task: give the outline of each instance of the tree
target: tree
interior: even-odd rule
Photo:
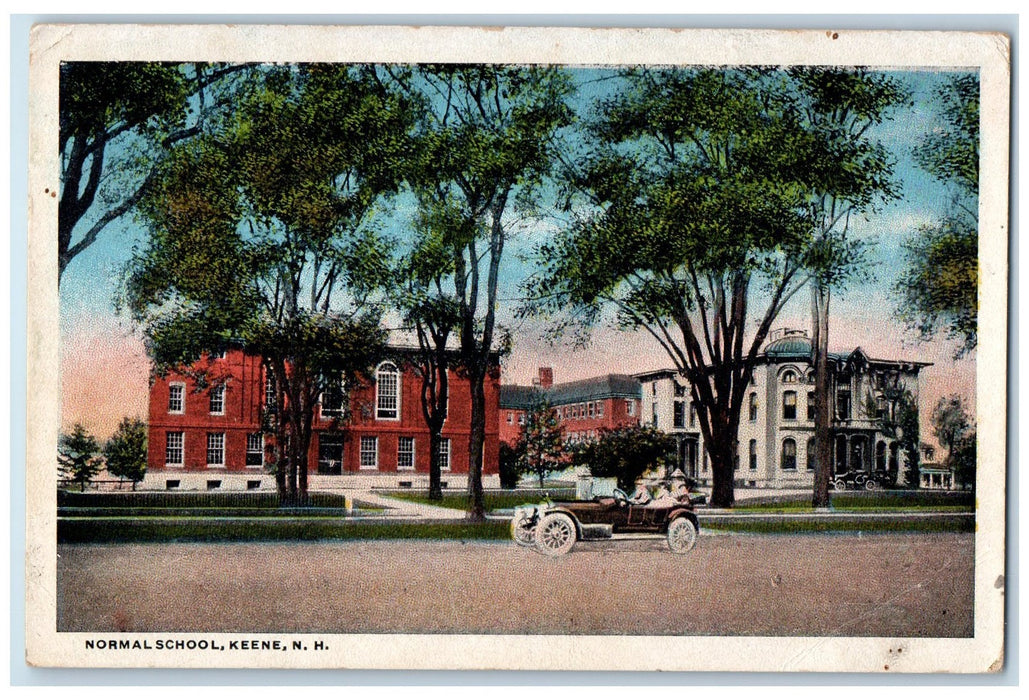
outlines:
[[[947,338],[959,340],[958,358],[972,351],[977,347],[978,271],[979,95],[979,80],[976,74],[954,76],[936,92],[936,96],[942,109],[943,124],[926,134],[914,152],[916,160],[923,169],[950,187],[952,198],[949,210],[933,223],[920,227],[917,235],[906,243],[905,269],[894,288],[901,300],[895,314],[924,341],[931,340],[942,327]]]
[[[870,394],[866,395],[864,410],[866,416],[875,419],[880,431],[897,443],[898,450],[902,451],[906,467],[903,476],[904,482],[908,487],[917,488],[919,484],[920,442],[920,426],[918,404],[912,392],[901,384],[899,375],[884,376],[884,382],[879,401]],[[887,470],[892,483],[896,483],[899,476],[896,469],[891,464]]]
[[[713,505],[728,507],[734,502],[733,475],[739,418],[756,358],[772,323],[788,300],[808,281],[805,256],[811,229],[803,180],[811,168],[809,140],[774,73],[747,70],[657,69],[626,71],[621,91],[597,103],[587,129],[590,152],[569,159],[568,205],[570,221],[554,242],[539,247],[540,272],[530,284],[527,312],[556,316],[555,329],[594,326],[612,309],[620,329],[644,329],[659,343],[690,387],[702,435],[712,457]],[[751,302],[759,302],[755,324],[749,314]]]
[[[421,211],[415,222],[416,238],[408,255],[400,259],[396,284],[392,285],[394,302],[403,316],[406,327],[414,332],[418,345],[415,365],[421,380],[421,405],[424,419],[430,434],[430,473],[428,497],[432,500],[442,500],[442,431],[447,419],[449,403],[449,372],[454,364],[450,340],[460,324],[459,300],[446,288],[454,269],[452,247],[448,240],[445,224],[441,227],[428,213]]]
[[[134,491],[136,483],[144,479],[147,463],[147,423],[139,418],[123,418],[115,432],[104,446],[104,454],[107,470],[111,475],[131,480]]]
[[[933,433],[942,446],[947,448],[946,464],[955,472],[955,480],[963,486],[974,485],[975,481],[977,450],[976,428],[972,415],[960,395],[955,394],[940,398],[933,410],[931,418]]]
[[[59,280],[70,262],[95,242],[103,229],[136,207],[154,178],[152,167],[159,153],[200,133],[205,119],[221,104],[208,93],[246,67],[214,65],[84,61],[62,63],[60,75],[59,140],[61,155],[61,188],[58,209],[58,266]]]
[[[633,492],[635,483],[643,474],[661,469],[676,462],[676,442],[674,436],[666,434],[651,426],[625,426],[613,429],[601,429],[597,440],[577,446],[572,453],[572,465],[589,467],[591,475],[599,477],[615,477],[619,488],[628,493]]]
[[[540,487],[544,489],[544,478],[551,472],[566,467],[566,455],[560,419],[556,411],[543,396],[536,396],[526,413],[526,417],[521,436],[515,448],[522,466],[521,472],[536,474]]]
[[[59,472],[68,478],[79,483],[80,489],[84,491],[85,487],[102,469],[103,465],[99,455],[101,450],[98,440],[80,424],[76,422],[71,433],[60,435],[58,454]]]
[[[793,84],[792,94],[804,131],[811,137],[806,143],[808,169],[804,178],[812,224],[812,243],[807,253],[807,266],[811,272],[812,348],[811,362],[815,370],[815,474],[812,501],[814,507],[828,507],[832,456],[831,408],[828,351],[830,301],[832,292],[843,288],[863,266],[863,244],[850,236],[850,223],[859,215],[867,215],[898,194],[893,178],[893,165],[884,146],[868,133],[870,129],[884,120],[892,110],[907,99],[907,93],[894,78],[858,69],[830,68],[795,68],[790,73]]]
[[[516,448],[502,441],[499,447],[499,472],[501,487],[507,489],[512,489],[517,486],[522,472],[521,471],[522,464]]]
[[[555,133],[571,122],[572,114],[566,102],[572,86],[560,68],[481,65],[420,66],[411,76],[390,73],[391,78],[420,99],[423,109],[417,149],[419,165],[409,177],[423,216],[431,220],[451,261],[446,274],[454,289],[461,370],[469,380],[471,392],[469,449],[469,519],[483,520],[482,463],[486,418],[485,379],[499,369],[497,358],[508,343],[497,327],[498,285],[512,210],[531,208],[534,193],[550,171],[555,157]]]
[[[343,393],[346,385],[366,380],[385,349],[380,289],[390,277],[388,244],[365,224],[374,206],[385,195],[396,190],[411,122],[404,101],[384,88],[367,68],[338,65],[268,68],[239,100],[239,107],[218,133],[180,145],[160,164],[159,177],[144,199],[143,210],[151,236],[146,247],[134,255],[129,267],[124,301],[145,333],[148,351],[158,368],[191,367],[202,354],[237,343],[261,357],[277,394],[270,415],[277,486],[285,502],[306,503],[307,461],[315,412],[323,392]]]
[[[975,487],[977,466],[977,437],[975,427],[973,426],[956,445],[954,452],[950,459],[950,463],[954,470],[955,482],[963,488]]]

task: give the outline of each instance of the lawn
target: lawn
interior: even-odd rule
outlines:
[[[525,489],[493,491],[484,491],[484,506],[486,511],[510,509],[523,504],[536,503],[543,501],[547,493],[554,499],[572,499],[575,495],[574,489],[561,488],[543,490],[537,489]],[[419,503],[463,510],[467,508],[468,502],[468,495],[465,491],[444,493],[443,500],[439,501],[430,500],[425,491],[401,491],[394,490],[382,493],[383,496]]]
[[[862,512],[874,511],[889,512],[966,512],[975,510],[975,501],[974,494],[969,492],[897,491],[882,491],[868,492],[857,491],[853,492],[831,492],[831,508],[837,512],[845,511]],[[738,504],[733,508],[733,512],[760,513],[794,513],[813,512],[810,498],[783,498],[756,499]]]

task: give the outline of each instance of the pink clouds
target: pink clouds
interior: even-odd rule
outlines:
[[[113,432],[123,416],[147,418],[149,381],[149,362],[146,358],[142,342],[116,323],[98,321],[92,324],[81,323],[62,334],[61,360],[62,412],[62,429],[67,429],[76,422],[81,423],[91,432],[101,438],[106,438]]]

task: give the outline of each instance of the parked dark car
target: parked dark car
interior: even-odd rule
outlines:
[[[538,551],[549,556],[558,556],[567,553],[578,540],[593,540],[610,539],[622,533],[652,533],[665,536],[672,552],[683,555],[695,546],[699,531],[699,523],[688,497],[680,501],[662,500],[643,505],[633,503],[623,491],[616,489],[611,496],[599,496],[589,500],[555,501],[548,500],[543,504],[523,506],[516,509],[512,521],[512,536],[517,543],[524,546],[535,546]]]
[[[858,489],[863,489],[871,491],[891,485],[890,475],[884,471],[875,471],[870,473],[865,471],[851,471],[837,474],[834,478],[833,485],[836,490]]]

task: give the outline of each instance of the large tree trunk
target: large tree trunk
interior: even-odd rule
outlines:
[[[469,377],[471,385],[471,415],[470,419],[468,488],[469,502],[468,519],[475,521],[485,521],[483,497],[482,472],[482,459],[485,436],[486,406],[484,386],[486,373],[476,372]]]
[[[831,398],[828,371],[828,313],[830,296],[828,288],[812,281],[812,361],[815,371],[815,455],[814,486],[812,504],[814,508],[827,508],[830,504],[829,485],[831,480],[832,466]]]

